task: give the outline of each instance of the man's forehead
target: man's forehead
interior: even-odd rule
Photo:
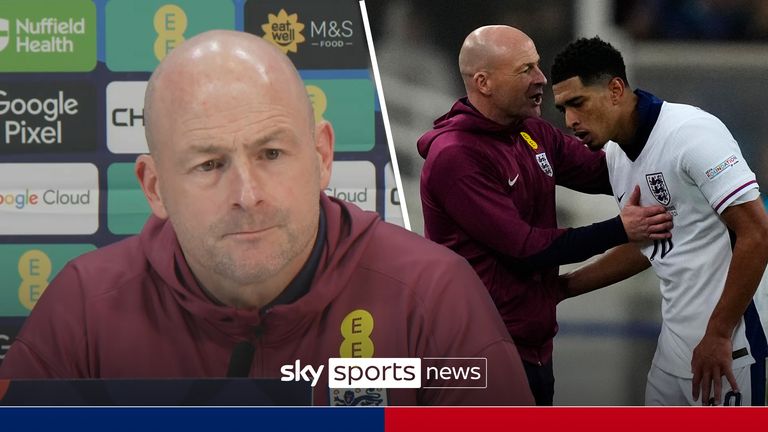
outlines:
[[[539,59],[539,55],[537,51],[536,47],[534,43],[531,39],[528,39],[518,47],[518,56],[522,59],[535,59],[537,62]]]
[[[530,40],[522,44],[514,45],[510,45],[501,50],[498,54],[497,59],[497,63],[500,65],[510,66],[514,68],[520,67],[524,65],[535,64],[540,61],[540,57],[533,42]]]
[[[556,97],[556,99],[558,95],[567,96],[582,92],[586,89],[583,84],[581,78],[577,76],[572,77],[557,83],[553,85],[553,91]]]
[[[162,87],[182,97],[221,93],[241,94],[243,91],[255,97],[275,91],[287,94],[291,91],[296,91],[301,81],[289,59],[269,44],[265,43],[259,38],[252,39],[238,34],[212,32],[220,36],[221,41],[212,35],[186,46],[177,47],[158,68],[159,74],[152,78],[163,83]]]
[[[267,79],[255,77],[247,71],[227,70],[220,70],[216,74],[197,71],[181,72],[176,78],[167,76],[157,85],[154,97],[160,105],[182,117],[231,112],[235,113],[246,110],[265,110],[282,107],[291,110],[302,110],[306,100],[306,91],[301,81],[288,83],[286,78],[281,81],[277,75],[270,75]]]

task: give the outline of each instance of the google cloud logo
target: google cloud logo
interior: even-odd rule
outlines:
[[[0,53],[7,47],[9,40],[9,21],[5,19],[0,18]]]

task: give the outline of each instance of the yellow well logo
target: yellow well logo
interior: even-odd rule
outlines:
[[[264,32],[263,38],[273,43],[285,53],[291,52],[296,53],[298,50],[298,45],[306,40],[301,33],[306,26],[298,21],[297,13],[289,14],[282,8],[277,15],[272,14],[268,14],[268,23],[261,25]]]

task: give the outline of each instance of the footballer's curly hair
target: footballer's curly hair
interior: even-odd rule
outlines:
[[[596,36],[592,38],[581,38],[571,43],[555,57],[550,74],[553,85],[577,76],[581,79],[583,86],[589,86],[599,81],[611,79],[615,77],[621,78],[628,87],[629,83],[626,76],[626,68],[621,53],[610,44]]]

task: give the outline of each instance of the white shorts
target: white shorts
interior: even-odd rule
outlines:
[[[692,395],[692,379],[678,377],[665,372],[653,364],[648,374],[645,396],[645,404],[651,406],[691,406],[702,405],[702,394],[698,401],[694,401]],[[741,399],[738,405],[745,406],[751,406],[751,378],[750,365],[734,370],[735,377],[740,390]],[[722,399],[718,405],[735,405],[737,400],[736,396],[728,393],[732,389],[726,378],[722,377]],[[713,389],[710,394],[715,394]]]

